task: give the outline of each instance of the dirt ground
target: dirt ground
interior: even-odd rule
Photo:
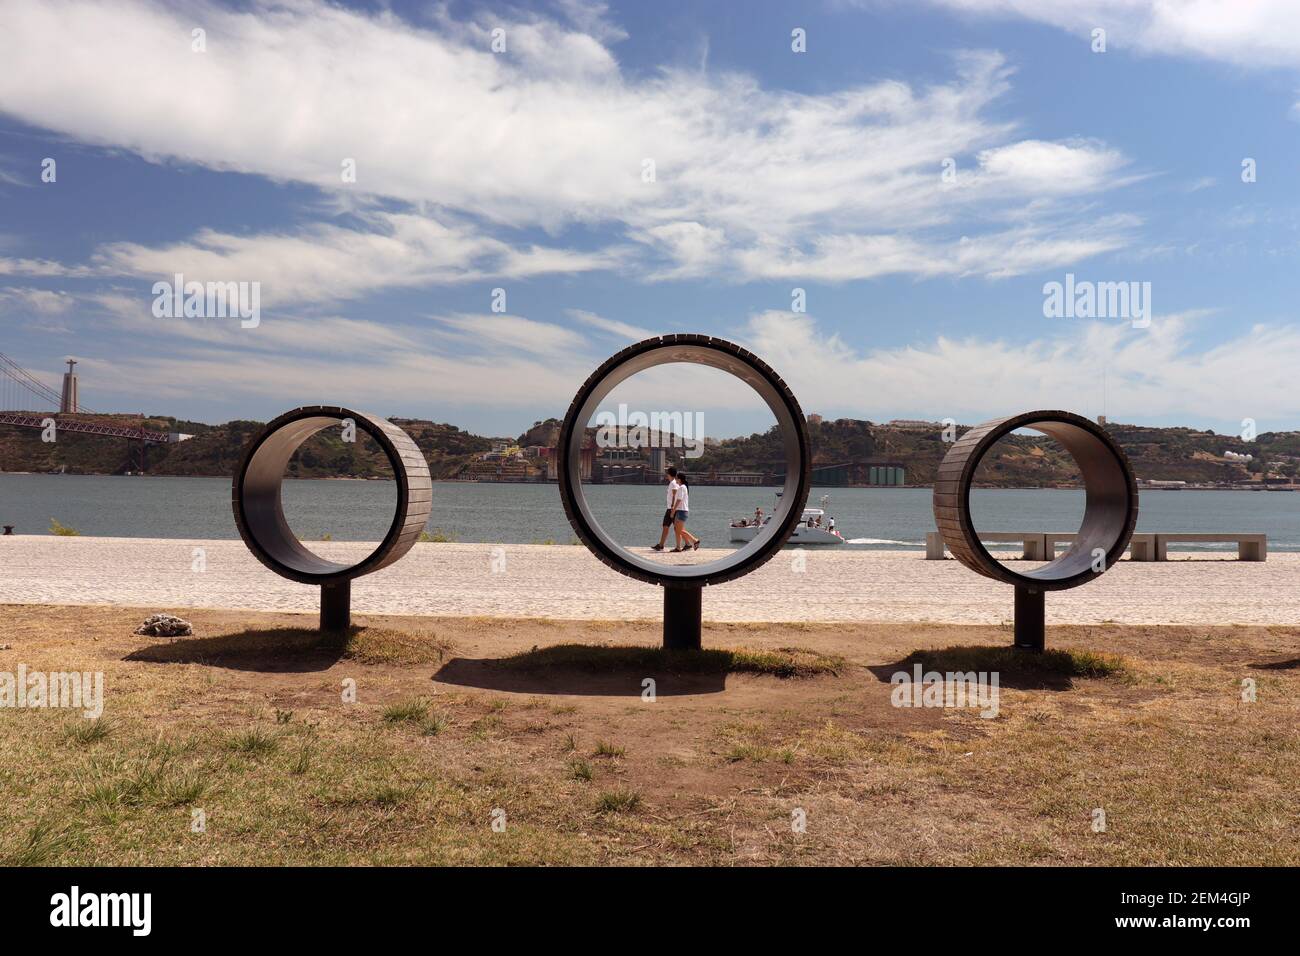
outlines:
[[[320,643],[308,614],[186,611],[196,636],[172,640],[135,636],[144,609],[0,605],[0,672],[102,671],[104,716],[92,721],[71,710],[0,707],[0,862],[23,864],[945,864],[1300,864],[1300,627],[1061,626],[1048,628],[1048,655],[1010,653],[1006,627],[910,624],[705,624],[704,647],[737,653],[664,659],[656,624],[413,617],[363,617],[347,645]],[[894,707],[890,677],[920,661],[925,669],[998,672],[998,716],[983,717],[978,707]]]

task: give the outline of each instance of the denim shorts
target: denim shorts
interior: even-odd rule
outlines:
[[[677,510],[674,514],[674,518],[683,522],[687,520],[688,516],[688,512],[684,510]]]

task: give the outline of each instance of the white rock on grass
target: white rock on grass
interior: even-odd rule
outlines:
[[[150,616],[135,630],[135,634],[158,637],[174,637],[189,636],[193,634],[192,624],[178,617],[169,614],[161,613]]]

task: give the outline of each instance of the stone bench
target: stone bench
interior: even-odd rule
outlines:
[[[1057,542],[1073,542],[1078,534],[1073,532],[981,532],[978,537],[983,541],[1001,542],[1006,541],[1023,541],[1023,559],[1049,561],[1055,559]],[[1131,538],[1129,550],[1131,560],[1140,561],[1156,560],[1157,535],[1153,533],[1134,533]],[[941,532],[932,531],[926,533],[926,560],[942,560],[945,556],[945,548]]]
[[[1156,533],[1154,560],[1163,561],[1168,560],[1168,544],[1178,542],[1188,542],[1207,543],[1230,542],[1237,544],[1239,561],[1265,561],[1267,553],[1267,534],[1261,533]]]
[[[1134,533],[1131,537],[1128,549],[1130,560],[1137,561],[1155,561],[1156,533]],[[1049,532],[1044,534],[1044,552],[1045,560],[1053,560],[1056,555],[1056,543],[1072,543],[1077,537],[1077,533],[1071,532]]]
[[[981,541],[1000,542],[1018,541],[1023,543],[1022,557],[1026,560],[1043,560],[1045,542],[1043,532],[981,532],[977,534]],[[945,546],[941,532],[935,530],[926,533],[926,560],[942,560],[945,556]]]

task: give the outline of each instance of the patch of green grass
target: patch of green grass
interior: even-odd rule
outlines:
[[[26,838],[14,851],[0,855],[0,867],[27,867],[48,866],[54,864],[62,853],[74,842],[72,834],[66,829],[57,829],[47,821],[39,821],[33,825]]]
[[[626,748],[620,745],[616,745],[603,740],[597,742],[596,748],[594,752],[595,756],[616,758],[619,759],[626,757]]]
[[[189,805],[195,803],[206,791],[207,781],[195,772],[185,772],[163,782],[157,788],[156,805],[165,808]]]
[[[233,752],[250,756],[263,756],[271,753],[278,747],[279,739],[257,727],[249,730],[231,735],[226,742],[227,748]]]
[[[300,776],[306,774],[311,765],[315,749],[311,743],[304,742],[295,756],[292,764],[290,770],[292,774]]]
[[[450,726],[450,720],[441,714],[431,714],[421,722],[420,727],[421,733],[425,736],[436,736],[440,734]]]
[[[746,743],[741,743],[733,746],[724,755],[724,759],[728,762],[733,763],[745,761],[756,762],[763,762],[769,758],[770,752],[765,748],[757,745]]]
[[[410,722],[419,723],[423,721],[428,717],[429,709],[429,702],[423,698],[414,698],[409,700],[393,704],[385,708],[382,715],[384,721],[390,723]]]
[[[407,798],[407,791],[402,788],[391,785],[381,785],[370,795],[370,802],[379,807],[393,807],[402,803]]]
[[[194,802],[207,790],[207,778],[197,770],[177,768],[172,762],[175,750],[155,747],[143,757],[126,760],[112,758],[106,763],[94,765],[93,775],[81,798],[82,802],[106,824],[115,824],[124,810],[151,807],[166,809]]]
[[[433,543],[453,543],[458,540],[458,536],[453,532],[447,532],[440,528],[436,528],[431,531],[422,531],[418,539],[420,542]]]
[[[597,797],[596,808],[598,813],[607,814],[629,812],[635,811],[641,805],[641,796],[637,792],[625,789],[619,789],[611,791],[603,792]]]
[[[80,536],[80,531],[70,526],[66,526],[62,524],[56,519],[51,516],[50,523],[50,533],[57,536]]]
[[[573,758],[569,763],[569,769],[571,774],[574,779],[586,782],[590,782],[594,777],[594,772],[589,762],[580,758]]]
[[[89,745],[106,739],[114,730],[114,724],[110,719],[101,717],[93,720],[75,720],[65,728],[64,737],[67,742],[82,745]]]
[[[391,784],[382,784],[365,789],[358,793],[351,793],[330,798],[328,802],[336,806],[352,808],[374,807],[384,809],[391,809],[404,803],[411,794],[412,790]]]
[[[761,650],[747,648],[674,651],[658,647],[561,644],[519,653],[502,659],[499,663],[503,667],[524,670],[564,667],[600,673],[631,671],[642,673],[752,673],[787,678],[801,678],[840,674],[845,668],[844,658],[800,648]]]

